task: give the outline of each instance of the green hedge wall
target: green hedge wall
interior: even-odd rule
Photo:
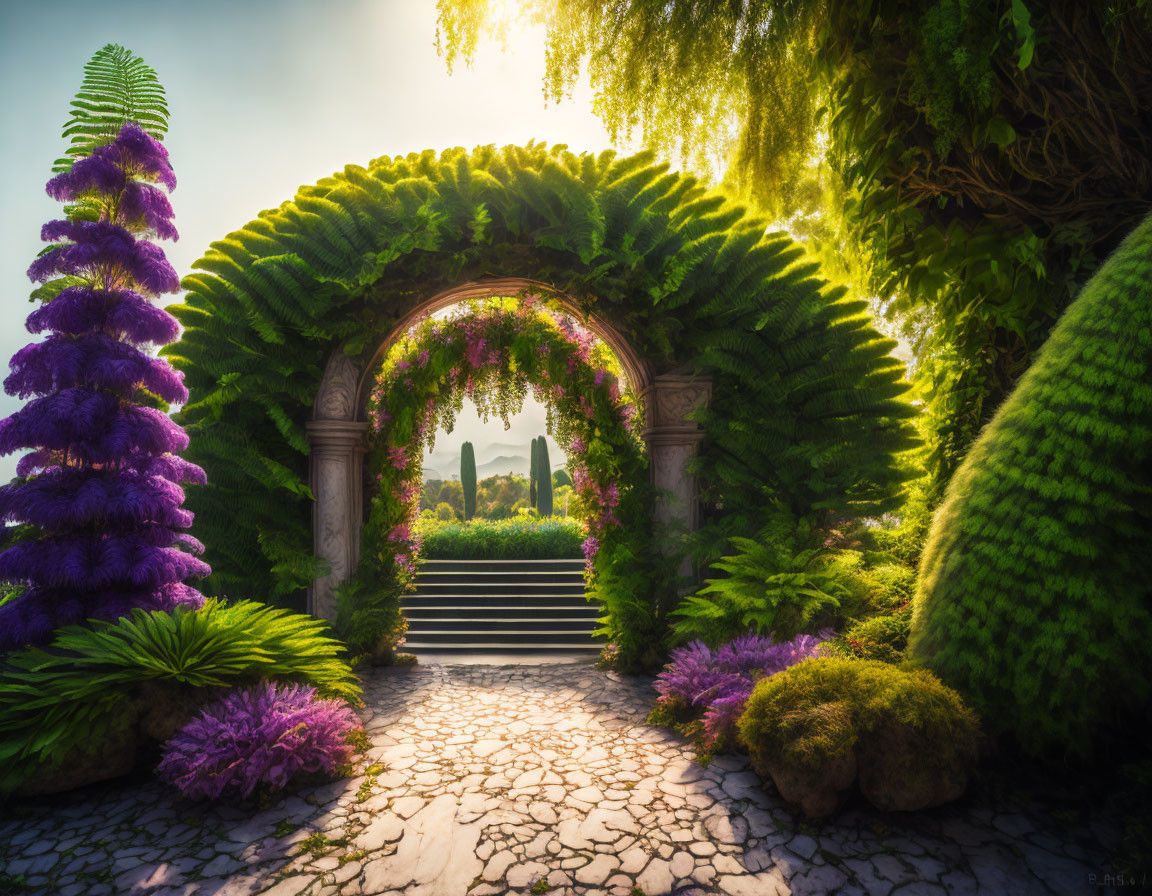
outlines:
[[[1138,740],[1147,731],[1152,680],[1152,218],[1148,218],[1125,240],[1063,316],[1030,370],[980,438],[950,484],[923,555],[909,652],[974,701],[989,725],[1011,734],[1030,752],[1085,755],[1109,740]]]

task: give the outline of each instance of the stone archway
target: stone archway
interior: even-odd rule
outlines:
[[[314,553],[329,564],[329,573],[315,581],[309,590],[308,610],[320,618],[335,619],[335,589],[354,572],[359,559],[361,530],[364,524],[364,461],[369,423],[364,418],[370,379],[390,345],[417,320],[464,300],[513,295],[535,290],[550,295],[614,351],[645,409],[643,436],[648,450],[652,482],[659,491],[653,522],[674,531],[692,532],[698,525],[696,483],[687,466],[704,434],[688,414],[710,400],[711,386],[705,378],[677,373],[656,374],[620,333],[595,315],[584,315],[574,301],[542,283],[518,277],[467,283],[415,303],[382,339],[367,362],[359,364],[339,348],[329,357],[306,430],[310,446],[309,483],[315,499],[312,521]],[[680,571],[685,577],[691,573],[690,562],[686,560]]]

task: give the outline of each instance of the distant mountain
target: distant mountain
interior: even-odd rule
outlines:
[[[445,476],[438,470],[425,466],[423,470],[423,481],[444,480]],[[453,477],[448,477],[457,479],[459,478],[459,472]]]
[[[496,475],[505,475],[511,473],[527,477],[530,471],[531,463],[529,458],[522,455],[515,455],[511,456],[501,455],[491,461],[477,466],[477,477],[481,479]]]

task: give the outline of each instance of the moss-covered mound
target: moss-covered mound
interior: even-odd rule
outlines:
[[[1088,754],[1115,735],[1132,740],[1147,723],[1152,690],[1152,354],[1152,221],[1150,217],[1133,232],[1089,283],[1058,324],[1031,369],[979,439],[952,482],[935,519],[923,558],[909,653],[974,702],[990,725],[1012,735],[1033,754]]]
[[[834,657],[811,658],[758,682],[739,721],[740,735],[760,776],[772,779],[782,796],[812,818],[831,815],[856,782],[862,794],[880,809],[910,811],[934,806],[958,798],[966,787],[969,771],[977,753],[979,730],[975,714],[964,706],[958,695],[925,670],[906,671],[886,663]]]

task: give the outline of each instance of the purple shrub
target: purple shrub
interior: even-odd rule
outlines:
[[[188,799],[247,798],[262,784],[274,791],[284,788],[297,774],[333,774],[351,758],[352,749],[346,737],[361,725],[349,706],[338,700],[317,699],[314,688],[297,685],[279,686],[270,681],[248,689],[233,691],[209,706],[165,744],[158,772],[161,778],[176,786]]]
[[[777,643],[770,638],[751,633],[738,637],[714,650],[698,640],[674,650],[669,663],[657,677],[653,685],[659,694],[658,707],[682,708],[703,721],[705,745],[714,748],[731,742],[735,735],[735,727],[755,682],[819,653],[819,648],[832,635],[829,630],[816,635],[800,635],[791,640]]]
[[[174,317],[148,302],[148,297],[178,290],[178,277],[158,246],[144,237],[176,238],[171,205],[157,183],[171,189],[176,185],[165,148],[136,124],[127,123],[113,140],[93,150],[47,184],[51,197],[76,204],[72,218],[47,223],[41,237],[52,244],[28,269],[35,282],[67,276],[52,299],[28,315],[27,330],[48,336],[15,354],[4,386],[9,395],[32,400],[0,424],[0,454],[28,451],[17,464],[18,479],[0,489],[0,523],[21,523],[15,542],[0,553],[0,579],[27,584],[25,593],[0,608],[0,652],[47,641],[54,629],[86,619],[117,619],[137,607],[152,610],[202,604],[204,598],[182,580],[209,574],[209,567],[195,557],[203,546],[182,531],[191,524],[181,483],[204,483],[203,471],[177,456],[188,444],[187,435],[165,413],[150,406],[158,399],[179,404],[188,399],[181,375],[148,349],[171,342],[180,332]]]

